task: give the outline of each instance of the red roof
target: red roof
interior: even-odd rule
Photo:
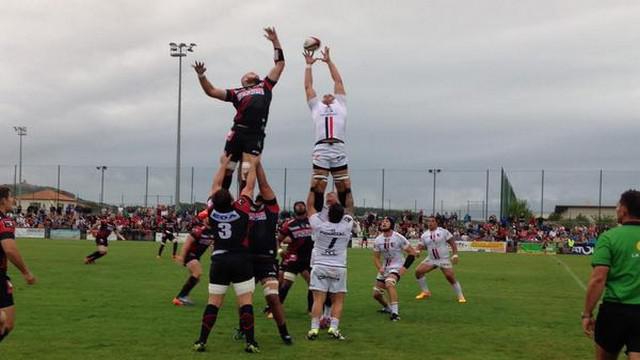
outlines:
[[[47,189],[49,190],[44,190],[28,194],[20,195],[21,196],[16,196],[16,200],[29,200],[36,201],[34,200],[47,201],[53,201],[72,202],[76,202],[77,199],[66,195],[62,193],[58,194],[56,191]]]

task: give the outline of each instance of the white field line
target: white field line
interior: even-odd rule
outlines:
[[[559,259],[558,260],[558,256],[550,256],[557,262],[564,267],[567,272],[576,282],[585,292],[586,290],[586,286],[570,268],[564,262]]]

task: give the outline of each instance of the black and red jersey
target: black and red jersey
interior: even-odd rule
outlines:
[[[190,234],[194,241],[190,245],[187,251],[188,256],[192,256],[199,259],[204,252],[212,245],[214,244],[215,237],[215,233],[212,229],[205,226],[198,226],[191,230]]]
[[[263,134],[266,128],[270,104],[272,97],[272,90],[276,82],[267,77],[256,85],[240,88],[226,90],[226,94],[225,101],[232,102],[237,111],[234,120],[234,130]]]
[[[115,229],[115,225],[113,223],[106,221],[101,221],[95,237],[99,239],[107,239],[110,235]]]
[[[10,218],[4,214],[0,213],[0,242],[10,239],[15,239],[15,222]],[[0,273],[6,273],[7,269],[7,257],[1,245],[0,247]]]
[[[284,223],[279,231],[282,235],[290,238],[292,242],[288,245],[285,259],[294,256],[300,259],[310,259],[313,247],[312,230],[308,218],[303,219],[293,218]]]
[[[249,216],[251,204],[251,200],[244,195],[233,203],[231,211],[224,213],[218,211],[214,209],[210,216],[210,224],[215,236],[214,255],[229,252],[246,252],[248,249],[247,235],[249,222]]]
[[[276,199],[269,201],[265,199],[265,204],[258,210],[252,210],[250,214],[249,241],[250,254],[276,257],[278,245],[276,237],[277,226],[280,209]]]

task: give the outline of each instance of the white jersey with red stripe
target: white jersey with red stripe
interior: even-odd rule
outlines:
[[[428,253],[428,258],[433,261],[438,260],[448,260],[450,255],[449,250],[449,246],[446,242],[454,237],[448,230],[439,227],[434,230],[427,230],[422,234],[421,238],[421,242],[423,246],[427,249]]]
[[[390,237],[386,237],[383,233],[376,237],[374,244],[373,251],[381,253],[381,259],[384,271],[387,272],[400,269],[404,264],[405,259],[404,256],[404,252],[410,245],[409,241],[402,235],[394,231],[393,231]]]
[[[335,139],[346,142],[346,122],[347,112],[345,95],[335,95],[335,99],[331,105],[326,105],[317,97],[312,98],[308,102],[314,124],[315,134],[315,139],[316,143],[320,141],[331,139]]]

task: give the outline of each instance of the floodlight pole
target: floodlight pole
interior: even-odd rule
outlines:
[[[427,171],[432,174],[433,174],[433,194],[432,211],[432,215],[435,216],[436,212],[436,180],[437,174],[441,172],[443,170],[434,168]]]
[[[22,147],[23,141],[22,137],[27,135],[27,127],[25,126],[16,126],[15,125],[14,130],[19,137],[19,166],[18,177],[17,196],[20,196],[22,192],[22,159],[23,157],[22,152],[23,154]]]

